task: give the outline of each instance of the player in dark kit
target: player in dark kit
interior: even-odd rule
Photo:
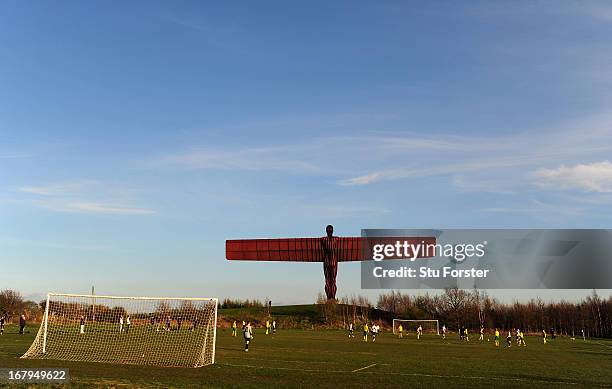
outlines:
[[[19,323],[20,327],[19,334],[24,334],[24,329],[26,325],[26,321],[25,314],[23,314],[20,316],[20,320]]]

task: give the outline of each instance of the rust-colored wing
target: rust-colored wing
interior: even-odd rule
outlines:
[[[315,262],[323,262],[323,251],[321,245],[321,238],[283,238],[279,239],[258,239],[226,240],[226,259],[231,260],[274,261]],[[338,262],[354,261],[358,261],[362,260],[361,249],[362,238],[358,237],[339,237],[336,246]]]
[[[323,250],[321,244],[321,238],[283,238],[279,239],[252,239],[226,240],[226,258],[230,260],[273,261],[316,262],[323,262]],[[372,256],[372,246],[379,243],[392,244],[399,240],[415,244],[436,244],[436,239],[432,237],[407,237],[400,238],[388,237],[372,238],[350,237],[337,237],[334,249],[338,262],[344,262],[370,260]],[[417,254],[418,258],[435,256],[435,252]],[[397,257],[387,257],[387,259],[397,259]]]

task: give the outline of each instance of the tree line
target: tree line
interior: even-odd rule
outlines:
[[[381,294],[378,298],[377,307],[382,310],[392,312],[397,318],[410,319],[439,319],[440,325],[444,324],[451,329],[456,329],[462,326],[475,329],[481,326],[490,329],[496,328],[505,329],[519,328],[529,333],[554,330],[558,334],[573,336],[582,336],[582,330],[587,337],[612,337],[612,295],[607,298],[601,298],[595,290],[590,296],[576,302],[561,301],[555,302],[545,302],[540,298],[534,298],[526,302],[502,303],[487,295],[485,291],[449,288],[439,295],[428,295],[412,296],[394,291]]]

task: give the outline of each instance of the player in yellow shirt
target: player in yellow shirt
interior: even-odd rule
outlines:
[[[403,338],[403,333],[404,329],[402,325],[400,324],[398,328],[399,336],[399,338]]]
[[[524,338],[524,333],[521,331],[519,331],[519,346],[526,346],[526,344]]]
[[[232,337],[236,337],[237,327],[237,322],[234,320],[232,324]]]
[[[547,344],[547,334],[545,330],[543,328],[542,332],[543,340],[543,344]]]
[[[482,341],[484,340],[484,328],[482,325],[480,328],[480,333],[479,340]]]
[[[367,323],[365,323],[363,329],[363,338],[364,342],[366,342],[368,341],[369,327]]]
[[[499,347],[500,337],[500,333],[498,329],[496,327],[495,332],[495,346],[498,347]]]
[[[265,334],[268,335],[270,331],[270,323],[268,319],[266,322],[266,330]]]

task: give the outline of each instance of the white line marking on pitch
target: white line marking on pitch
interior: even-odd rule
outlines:
[[[419,373],[410,373],[388,372],[385,375],[408,376],[417,377],[440,378],[445,379],[450,378],[492,381],[528,382],[537,382],[549,384],[568,385],[579,385],[575,382],[572,382],[548,380],[533,378],[509,377],[496,377],[472,376],[450,375],[443,375]],[[305,372],[309,372],[318,374],[325,373],[338,373],[345,374],[349,371],[331,370],[307,369],[284,367],[270,367],[241,364],[215,363],[218,367],[225,366],[242,367],[260,369],[283,370]],[[381,373],[364,371],[363,374],[379,374]]]
[[[612,346],[607,345],[603,343],[597,342],[593,342],[595,343],[602,346],[609,348],[611,348],[612,350]]]
[[[351,372],[355,373],[353,372],[358,372],[372,367],[378,365],[375,363],[358,369],[356,369]]]

